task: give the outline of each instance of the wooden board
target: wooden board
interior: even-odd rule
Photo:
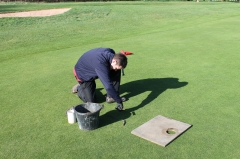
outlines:
[[[157,144],[162,146],[164,147],[166,146],[176,138],[184,132],[189,128],[191,127],[191,125],[186,123],[185,123],[159,115],[154,118],[135,129],[134,129],[131,133],[137,136]]]

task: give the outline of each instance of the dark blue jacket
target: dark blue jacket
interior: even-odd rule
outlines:
[[[84,82],[85,81],[90,81],[99,78],[103,84],[105,89],[106,89],[108,95],[114,99],[117,103],[121,103],[122,101],[119,95],[114,88],[114,87],[110,79],[110,74],[111,63],[115,53],[113,49],[107,48],[97,48],[89,51],[83,54],[80,58],[75,66],[75,70],[78,77],[79,78]]]

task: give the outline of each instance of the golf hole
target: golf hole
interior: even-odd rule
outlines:
[[[166,131],[167,134],[171,135],[176,134],[176,129],[172,128],[168,128]]]

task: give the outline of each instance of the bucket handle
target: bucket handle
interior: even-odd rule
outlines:
[[[104,104],[101,105],[99,104],[101,107],[102,110],[104,108]],[[89,103],[91,102],[87,102],[85,103]],[[98,103],[97,102],[97,104],[98,104]]]

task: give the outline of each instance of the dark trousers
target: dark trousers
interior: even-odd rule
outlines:
[[[78,95],[81,100],[86,103],[87,102],[91,102],[96,103],[96,84],[95,80],[90,81],[80,82],[79,81],[80,86],[78,88]],[[116,71],[112,70],[110,72],[110,79],[116,91],[119,93],[120,82],[121,78],[121,70]]]

